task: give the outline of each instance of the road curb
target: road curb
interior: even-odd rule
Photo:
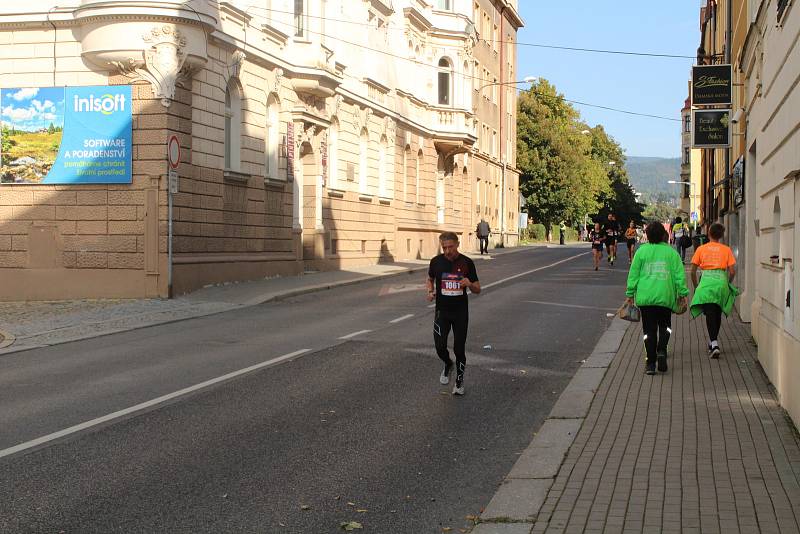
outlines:
[[[529,534],[570,447],[581,429],[600,384],[618,351],[629,324],[616,316],[560,396],[537,434],[515,464],[481,515],[480,523],[471,534]]]

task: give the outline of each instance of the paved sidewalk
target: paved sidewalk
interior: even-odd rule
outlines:
[[[555,478],[533,524],[532,533],[626,532],[681,533],[800,533],[800,437],[776,399],[767,378],[756,361],[756,351],[747,326],[732,318],[723,321],[720,343],[724,351],[720,360],[710,360],[706,355],[705,321],[702,317],[691,321],[689,313],[675,318],[668,374],[645,376],[639,324],[629,326],[618,352],[602,381],[584,423]]]

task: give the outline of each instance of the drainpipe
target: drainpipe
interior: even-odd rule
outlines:
[[[725,54],[724,58],[726,64],[731,64],[732,58],[731,52],[732,44],[732,0],[727,0],[726,5],[726,19]],[[730,182],[728,178],[730,174],[730,165],[732,146],[730,146],[725,149],[725,174],[724,178],[725,182],[724,191],[726,195],[726,204],[728,204],[728,214],[730,214],[732,206],[730,204],[729,186]]]
[[[500,238],[501,246],[505,247],[505,206],[506,184],[506,159],[504,155],[504,150],[503,127],[505,115],[504,110],[504,104],[505,86],[503,86],[505,73],[505,43],[503,42],[504,28],[504,14],[508,6],[505,2],[500,12],[499,37],[498,45],[500,49],[499,55],[500,63],[499,91],[500,93],[498,150],[501,163],[501,183],[500,206]]]

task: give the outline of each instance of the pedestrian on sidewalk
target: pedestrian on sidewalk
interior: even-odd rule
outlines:
[[[489,225],[482,217],[476,228],[476,234],[479,240],[480,250],[480,254],[483,255],[484,253],[488,254],[488,239],[491,232]]]
[[[676,217],[675,222],[672,227],[673,236],[676,249],[680,255],[682,262],[685,262],[686,249],[690,247],[692,243],[690,235],[690,229],[688,225],[682,221],[682,217]]]
[[[600,223],[595,223],[594,230],[590,231],[589,239],[591,243],[594,269],[596,272],[599,268],[600,263],[602,259],[604,239],[604,235],[602,231]]]
[[[671,314],[681,308],[686,309],[688,292],[683,265],[678,254],[668,243],[669,236],[660,222],[651,222],[645,230],[648,240],[648,244],[642,244],[634,257],[627,279],[626,304],[634,303],[640,308],[644,343],[646,351],[646,374],[651,375],[668,370],[667,359],[667,349],[671,331]]]
[[[565,236],[567,228],[567,227],[564,221],[561,221],[559,228],[560,236],[559,241],[560,245],[564,245],[565,243]]]
[[[452,395],[464,395],[464,375],[466,363],[465,347],[468,325],[468,303],[467,288],[474,294],[480,293],[481,288],[474,263],[471,259],[459,253],[459,240],[454,232],[443,232],[439,238],[443,253],[434,257],[430,263],[426,284],[428,295],[428,301],[436,301],[434,325],[433,326],[435,347],[438,355],[445,365],[440,376],[440,384],[448,385],[453,364],[446,346],[451,328],[454,336],[453,349],[456,360],[456,380]]]
[[[736,274],[736,261],[731,249],[719,241],[724,237],[725,227],[718,223],[713,223],[709,229],[709,242],[697,248],[692,258],[691,277],[695,291],[691,305],[691,313],[694,318],[703,313],[706,317],[706,324],[709,337],[708,349],[710,358],[715,359],[719,357],[721,350],[718,343],[718,336],[721,325],[721,317],[724,312],[726,316],[730,314],[735,298],[739,293],[739,289],[732,284]],[[697,275],[698,267],[703,271],[698,286]]]

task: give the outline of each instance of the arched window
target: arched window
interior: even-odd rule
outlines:
[[[224,169],[236,171],[240,170],[241,162],[241,126],[242,114],[241,95],[238,87],[235,81],[231,81],[227,86],[225,96],[224,151]]]
[[[378,170],[378,193],[379,197],[386,198],[387,196],[387,180],[388,176],[387,153],[387,148],[388,142],[386,136],[382,136],[379,145]]]
[[[441,105],[451,105],[452,99],[452,89],[451,85],[452,81],[452,64],[445,58],[439,59],[438,68],[438,103]]]
[[[338,189],[338,141],[339,125],[338,121],[334,118],[329,129],[328,146],[329,157],[328,161],[329,187],[334,189]]]
[[[362,194],[367,194],[368,192],[368,132],[365,127],[361,132],[359,146],[359,192]]]
[[[265,176],[274,179],[278,179],[278,162],[279,140],[279,105],[276,96],[271,94],[267,101],[267,108],[265,132],[265,142],[266,146],[265,161]]]

